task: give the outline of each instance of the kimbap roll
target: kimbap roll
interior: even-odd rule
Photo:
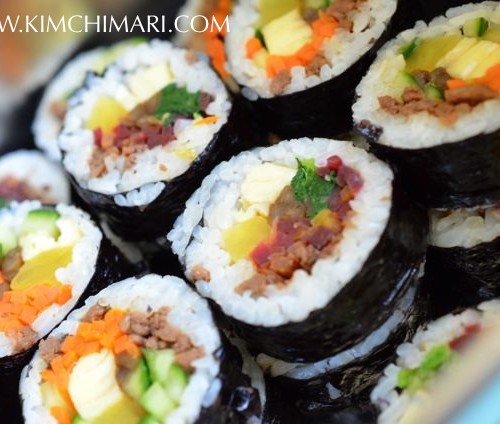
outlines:
[[[490,207],[467,209],[432,211],[431,216],[431,225],[430,244],[426,262],[427,273],[435,281],[433,289],[454,300],[456,306],[468,307],[500,296],[500,263],[498,254],[500,246],[500,210],[499,205]]]
[[[118,236],[126,240],[153,240],[166,232],[182,209],[186,200],[205,175],[221,160],[231,156],[239,142],[229,118],[232,110],[232,104],[224,85],[206,63],[197,60],[192,52],[172,47],[170,43],[154,40],[149,43],[130,48],[122,55],[121,59],[110,66],[103,76],[88,78],[85,86],[77,92],[71,103],[59,141],[63,154],[63,165],[70,175],[77,191],[85,202],[107,221],[111,230]]]
[[[251,419],[259,421],[263,406],[260,389],[265,397],[262,378],[259,387],[254,387],[250,377],[242,372],[243,362],[238,350],[228,343],[215,327],[208,304],[177,277],[149,275],[115,283],[85,302],[85,306],[75,311],[43,342],[29,365],[24,369],[21,379],[20,391],[23,401],[23,415],[26,423],[54,422],[123,423],[143,423],[246,422]]]
[[[432,394],[433,390],[441,376],[446,374],[451,364],[460,360],[464,352],[476,337],[492,328],[498,321],[500,310],[500,305],[498,299],[483,303],[476,308],[468,309],[460,313],[450,314],[430,323],[418,331],[412,341],[398,346],[396,352],[397,356],[396,361],[385,368],[384,374],[371,394],[371,400],[379,411],[378,424],[393,424],[407,422],[420,422],[414,420],[423,407],[425,402]]]
[[[129,46],[140,43],[143,39],[134,39],[121,42],[109,47],[100,47],[80,54],[66,64],[47,86],[41,101],[37,109],[33,123],[32,128],[35,143],[50,159],[58,161],[62,158],[57,142],[57,138],[62,127],[65,115],[68,108],[68,101],[77,89],[84,83],[87,73],[101,74],[109,64],[119,57],[122,52]]]
[[[61,167],[51,162],[40,152],[33,150],[17,150],[0,157],[0,200],[9,201],[38,200],[45,204],[70,203],[70,185]]]
[[[347,142],[323,139],[283,141],[275,146],[245,152],[216,168],[187,203],[185,212],[178,219],[168,237],[185,270],[186,275],[202,295],[210,300],[224,323],[249,344],[250,350],[290,362],[309,362],[321,360],[356,344],[386,320],[420,267],[425,253],[427,226],[427,217],[420,209],[411,207],[404,196],[393,187],[393,175],[390,168],[371,155]]]
[[[394,0],[337,0],[333,2],[308,0],[242,0],[234,7],[230,22],[231,30],[226,37],[229,71],[242,88],[242,93],[253,105],[256,115],[271,131],[285,138],[308,136],[335,136],[350,129],[352,124],[350,107],[353,99],[353,91],[373,58],[374,53],[386,35],[386,29],[397,8],[398,2]]]
[[[123,278],[130,275],[128,264],[109,244],[87,214],[74,207],[62,205],[48,208],[37,201],[26,201],[21,203],[14,202],[0,210],[0,376],[2,383],[0,387],[0,409],[8,422],[18,422],[20,410],[18,398],[18,386],[20,370],[29,360],[38,341],[51,331],[84,296],[94,293],[107,285],[109,278]]]
[[[500,7],[498,2],[485,2],[475,5],[469,5],[449,10],[445,16],[438,17],[429,24],[419,22],[413,29],[403,32],[379,51],[378,57],[356,90],[358,98],[353,107],[355,125],[370,140],[373,152],[396,165],[413,196],[423,204],[432,208],[466,208],[496,204],[500,198],[500,163],[497,152],[500,147],[500,43]]]
[[[28,201],[21,203],[13,203],[8,207],[0,210],[0,260],[1,264],[0,305],[0,358],[5,358],[26,351],[56,326],[77,303],[79,299],[87,289],[96,291],[106,283],[103,277],[120,276],[121,271],[117,267],[119,258],[112,254],[99,229],[90,219],[87,214],[71,206],[59,205],[53,208],[42,206],[38,201]],[[106,259],[101,255],[110,255]]]

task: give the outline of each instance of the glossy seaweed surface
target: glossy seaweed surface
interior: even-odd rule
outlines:
[[[470,248],[456,247],[449,248],[429,247],[426,269],[426,274],[437,282],[435,290],[439,290],[442,294],[447,293],[449,298],[453,299],[456,307],[469,307],[474,306],[484,301],[500,297],[500,237],[492,241],[479,244]]]
[[[164,235],[169,231],[178,215],[182,213],[187,200],[200,185],[202,180],[208,175],[217,164],[256,144],[252,126],[244,112],[246,111],[245,106],[235,102],[228,121],[215,136],[199,157],[195,160],[187,171],[169,182],[165,182],[165,187],[157,198],[148,205],[141,207],[123,207],[116,204],[113,195],[107,195],[83,188],[70,176],[71,181],[79,195],[95,213],[103,218],[115,234],[127,241],[151,241]]]
[[[316,137],[333,137],[338,136],[352,129],[352,114],[351,107],[353,102],[355,89],[375,58],[377,52],[383,44],[402,30],[411,27],[421,15],[420,10],[414,1],[406,0],[399,0],[397,9],[386,30],[378,40],[373,40],[373,46],[356,62],[340,75],[309,89],[290,94],[267,99],[261,98],[249,102],[254,114],[265,128],[283,138]]]
[[[408,191],[416,201],[429,208],[463,208],[494,204],[500,201],[500,130],[489,134],[482,134],[462,141],[421,149],[406,149],[390,147],[377,143],[379,133],[370,128],[359,129],[370,141],[373,153],[394,165]]]
[[[402,318],[395,328],[384,337],[372,351],[363,356],[355,358],[346,364],[329,370],[313,378],[302,380],[293,379],[285,376],[267,379],[274,392],[279,391],[286,393],[286,402],[294,407],[299,415],[301,422],[322,422],[340,423],[349,422],[375,422],[376,410],[370,406],[370,394],[385,368],[395,357],[395,347],[409,340],[414,334],[419,325],[426,321],[427,316],[428,296],[420,289],[420,280],[415,276],[414,280],[408,288],[408,295],[412,296],[411,302],[407,302],[397,308],[402,312]],[[282,404],[278,410],[284,409]]]
[[[221,334],[222,346],[217,353],[220,364],[219,374],[217,377],[221,382],[221,388],[219,394],[211,405],[202,409],[196,423],[199,424],[216,424],[220,423],[237,424],[244,424],[251,418],[262,418],[264,411],[264,406],[261,402],[260,396],[257,388],[253,387],[250,377],[242,372],[243,366],[243,359],[238,349],[230,343],[226,337]]]
[[[273,327],[254,326],[224,315],[220,307],[213,300],[211,303],[222,325],[230,326],[237,335],[247,342],[251,351],[255,353],[265,353],[273,357],[289,362],[314,362],[333,355],[355,345],[378,327],[390,317],[396,305],[419,270],[424,258],[427,244],[428,223],[427,214],[412,204],[402,192],[396,189],[391,210],[389,221],[381,238],[358,273],[324,308],[314,311],[304,321]]]

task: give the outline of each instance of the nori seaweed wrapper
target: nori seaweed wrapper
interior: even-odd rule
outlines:
[[[216,424],[220,423],[241,424],[246,423],[251,417],[262,418],[264,407],[261,402],[260,396],[257,388],[253,387],[251,381],[250,377],[242,372],[243,366],[243,359],[239,350],[221,333],[221,346],[216,353],[217,357],[220,361],[220,369],[217,377],[222,383],[220,391],[216,399],[210,406],[202,408],[195,424]]]
[[[412,297],[410,301],[406,300],[400,307],[402,319],[372,351],[345,364],[327,371],[313,378],[301,380],[295,379],[285,376],[269,377],[270,383],[273,393],[280,392],[280,396],[286,400],[287,404],[292,405],[298,414],[297,422],[364,423],[372,423],[376,421],[376,411],[370,400],[370,394],[388,364],[395,359],[395,347],[409,340],[414,334],[419,325],[427,320],[427,311],[428,297],[420,288],[420,281],[416,275],[407,293]],[[283,404],[275,408],[278,415],[283,408]]]
[[[377,142],[383,129],[362,121],[357,128],[367,139],[370,143],[372,152],[380,158],[391,163],[396,169],[411,196],[422,205],[429,208],[444,209],[469,208],[479,206],[488,206],[500,202],[500,130],[487,134],[481,134],[461,141],[420,149],[405,149],[386,146]]]
[[[37,348],[39,343],[38,341],[33,347],[26,351],[11,356],[0,358],[0,411],[2,411],[2,422],[14,423],[22,422],[22,413],[19,395],[19,380],[22,369],[28,364]],[[134,269],[131,265],[103,235],[99,249],[94,273],[88,285],[76,304],[73,309],[82,307],[86,298],[95,294],[113,282],[129,277],[134,274]],[[59,318],[61,323],[66,317],[66,315]]]
[[[469,248],[461,247],[442,248],[431,245],[428,250],[426,269],[426,273],[433,281],[433,286],[429,288],[439,297],[446,297],[451,304],[449,309],[472,307],[484,301],[500,297],[500,236],[492,241],[481,243]]]
[[[209,300],[217,318],[222,326],[230,327],[231,331],[246,342],[250,351],[255,354],[262,353],[287,362],[315,362],[333,355],[355,345],[369,335],[392,315],[394,309],[410,284],[418,273],[426,253],[428,226],[428,218],[426,212],[412,204],[403,192],[395,187],[389,221],[379,241],[360,270],[324,308],[314,311],[304,321],[273,327],[268,327],[252,325],[224,315],[222,309],[213,300]]]
[[[451,8],[457,7],[463,5],[474,3],[480,3],[485,0],[435,0],[431,1],[427,0],[418,0],[416,3],[422,8],[423,12],[422,18],[427,22],[440,15],[444,15],[447,10]]]
[[[351,108],[355,93],[355,89],[375,58],[378,51],[384,43],[401,31],[412,26],[421,15],[418,7],[411,0],[399,0],[397,8],[385,31],[378,40],[373,40],[373,46],[353,64],[341,74],[316,86],[297,92],[271,98],[262,98],[252,101],[246,99],[253,111],[253,114],[267,130],[285,139],[305,137],[319,137],[334,138],[352,129],[352,112]]]
[[[164,182],[165,187],[156,199],[147,205],[139,207],[124,207],[117,205],[114,201],[114,195],[107,195],[83,188],[77,182],[70,174],[69,177],[78,194],[96,214],[106,221],[113,233],[127,241],[152,241],[162,236],[170,230],[177,216],[181,214],[184,209],[186,201],[201,184],[202,180],[208,175],[217,164],[244,150],[257,145],[258,135],[247,114],[246,106],[239,102],[235,102],[227,122],[213,138],[202,153],[195,159],[188,170],[181,175],[168,182]]]

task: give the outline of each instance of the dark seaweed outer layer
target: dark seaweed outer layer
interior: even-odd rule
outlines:
[[[0,358],[0,407],[1,415],[0,422],[11,423],[22,422],[22,414],[19,396],[19,380],[22,369],[28,364],[37,348],[38,343],[27,351],[12,356]],[[87,287],[74,308],[82,307],[86,298],[95,294],[107,286],[112,283],[131,276],[133,272],[133,268],[125,258],[112,246],[108,240],[103,237],[99,250],[94,273]],[[66,316],[60,316],[60,322],[64,320]]]
[[[78,194],[89,206],[94,212],[105,219],[114,233],[123,239],[129,241],[151,241],[164,235],[169,231],[178,215],[184,210],[185,202],[200,185],[203,178],[207,176],[217,164],[250,147],[255,144],[253,138],[253,129],[246,113],[245,106],[235,103],[227,122],[214,137],[207,147],[186,172],[169,182],[165,182],[165,187],[158,197],[151,203],[143,207],[120,207],[113,201],[114,195],[108,195],[82,188],[70,174],[70,179]]]
[[[303,321],[274,327],[268,327],[251,325],[224,315],[219,305],[211,301],[212,305],[221,325],[230,327],[234,333],[246,342],[253,353],[265,353],[273,357],[289,362],[314,362],[333,355],[355,345],[376,329],[392,315],[395,306],[418,271],[425,256],[428,228],[428,218],[425,212],[411,203],[401,190],[396,188],[393,197],[393,202],[388,223],[379,241],[358,273],[324,308],[314,311]]]
[[[212,405],[203,408],[195,424],[244,424],[252,417],[260,418],[263,412],[263,408],[258,390],[252,386],[250,377],[242,372],[243,364],[243,360],[241,355],[237,348],[231,344],[225,336],[221,333],[222,344],[221,348],[216,352],[217,358],[220,362],[220,369],[217,378],[220,379],[222,384],[221,389],[216,399]]]
[[[431,1],[427,0],[418,0],[416,3],[422,8],[424,13],[423,18],[424,20],[429,21],[437,16],[445,14],[448,9],[466,4],[473,3],[479,3],[485,0],[435,0]]]
[[[492,241],[479,244],[470,248],[456,247],[451,248],[429,247],[426,269],[426,274],[433,278],[433,288],[434,292],[453,301],[453,307],[470,307],[485,301],[500,297],[500,237]]]
[[[439,145],[434,147],[419,149],[405,149],[386,146],[376,142],[380,134],[373,127],[357,128],[370,142],[372,152],[381,158],[393,164],[403,180],[410,195],[421,204],[429,208],[464,208],[495,204],[500,200],[500,129],[490,134],[483,134],[458,142]]]
[[[266,99],[262,98],[248,102],[254,110],[254,114],[264,127],[283,138],[310,137],[335,137],[350,130],[352,126],[352,114],[351,107],[353,102],[355,89],[373,61],[377,52],[383,44],[400,31],[411,26],[420,15],[413,1],[407,0],[399,0],[397,9],[386,30],[378,40],[373,40],[373,46],[355,63],[340,75],[309,89],[294,93]]]
[[[418,288],[412,304],[408,306],[400,323],[385,339],[381,341],[378,347],[368,354],[351,362],[313,378],[306,380],[296,380],[286,377],[269,378],[270,396],[269,408],[273,408],[278,418],[286,406],[279,402],[279,398],[286,399],[287,404],[296,409],[297,422],[361,423],[372,423],[376,421],[376,411],[369,398],[371,392],[387,365],[395,359],[395,347],[409,340],[414,334],[418,326],[426,320],[428,299],[426,295]],[[338,397],[332,398],[328,391],[333,387],[340,391]],[[420,286],[420,281],[415,277],[409,289]],[[272,405],[276,392],[278,403]]]

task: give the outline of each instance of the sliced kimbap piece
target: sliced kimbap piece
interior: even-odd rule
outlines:
[[[430,246],[428,251],[426,267],[429,275],[434,281],[434,290],[454,300],[456,306],[471,306],[500,296],[500,263],[498,254],[500,247],[500,207],[496,205],[491,207],[452,210],[432,211],[431,216],[431,225]]]
[[[307,1],[289,0],[244,0],[235,6],[230,21],[231,30],[226,37],[229,71],[242,88],[242,93],[255,109],[256,116],[273,132],[285,138],[308,136],[336,136],[349,130],[352,124],[350,105],[353,99],[353,91],[369,65],[379,45],[385,41],[387,25],[397,10],[398,1],[363,0]]]
[[[407,422],[414,422],[425,403],[432,394],[433,390],[439,382],[441,376],[449,374],[448,370],[453,363],[459,362],[467,349],[477,337],[498,325],[500,306],[498,299],[483,303],[476,308],[468,309],[460,313],[449,314],[426,325],[418,331],[412,340],[397,347],[396,352],[397,357],[394,362],[385,368],[383,377],[379,381],[371,394],[371,400],[378,410],[378,424],[393,424]]]
[[[86,301],[85,306],[75,311],[43,342],[31,362],[23,371],[20,391],[23,401],[23,415],[26,423],[52,422],[121,423],[152,423],[245,422],[253,418],[258,423],[263,408],[260,392],[264,387],[253,387],[251,377],[242,372],[243,362],[238,350],[227,342],[215,326],[207,303],[177,277],[149,275],[115,283]]]
[[[376,60],[356,90],[358,98],[353,107],[354,119],[358,128],[370,141],[374,152],[397,166],[413,196],[430,208],[467,208],[494,204],[500,200],[500,163],[497,152],[500,147],[500,122],[498,118],[500,110],[500,7],[497,2],[485,2],[477,5],[468,5],[450,10],[427,25],[421,21],[412,29],[401,33],[381,49]]]
[[[0,374],[2,381],[0,388],[0,407],[2,411],[15,411],[17,406],[17,386],[21,369],[29,360],[38,341],[51,331],[75,306],[82,297],[94,293],[108,284],[108,278],[122,278],[130,275],[128,265],[111,247],[87,214],[74,207],[62,205],[48,208],[37,201],[14,203],[0,210]]]
[[[70,185],[61,167],[48,160],[42,153],[34,150],[18,150],[0,157],[0,200],[9,201],[38,200],[45,204],[70,203]]]
[[[149,43],[131,48],[100,77],[89,78],[85,87],[77,93],[66,116],[64,128],[59,140],[63,153],[63,165],[71,176],[78,194],[97,212],[102,215],[116,235],[126,240],[152,240],[168,231],[173,221],[183,208],[185,202],[202,180],[218,162],[231,156],[239,143],[230,114],[232,110],[232,103],[222,82],[206,63],[197,60],[192,52],[172,47],[170,43],[154,40]]]
[[[60,161],[61,153],[57,142],[57,138],[61,130],[68,107],[68,101],[77,89],[84,83],[87,73],[101,74],[110,63],[117,59],[127,47],[143,41],[137,38],[118,43],[109,47],[101,47],[81,53],[67,63],[48,85],[36,112],[32,127],[34,139],[36,146],[45,152],[50,159]]]
[[[252,352],[263,353],[290,362],[313,362],[329,357],[359,342],[389,318],[395,305],[418,270],[425,254],[427,227],[427,217],[420,209],[411,207],[404,196],[393,187],[393,175],[389,167],[371,155],[347,142],[323,139],[302,139],[282,142],[275,146],[244,152],[216,168],[187,203],[185,212],[180,216],[168,237],[189,278],[203,296],[209,298],[224,322],[249,344]]]

